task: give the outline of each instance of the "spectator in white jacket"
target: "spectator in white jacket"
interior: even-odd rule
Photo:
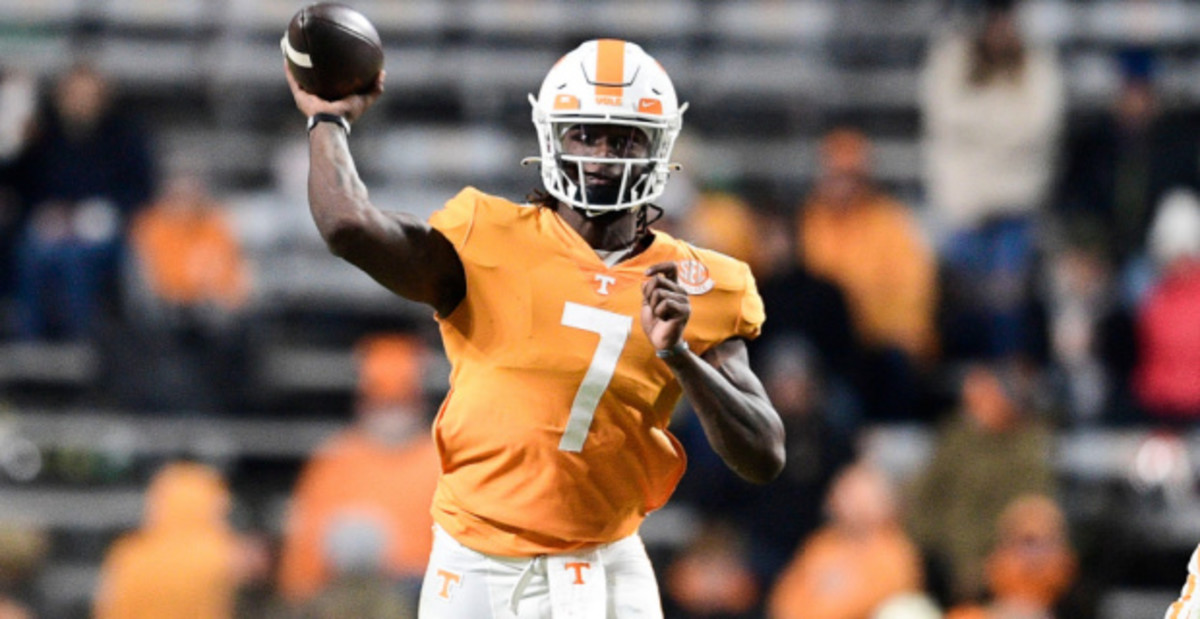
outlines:
[[[1024,41],[1013,1],[990,0],[979,23],[965,32],[948,33],[933,42],[923,73],[920,93],[925,135],[925,181],[934,219],[944,238],[942,253],[950,275],[952,316],[964,316],[963,333],[980,333],[983,337],[972,345],[948,332],[948,343],[961,342],[968,350],[946,352],[997,357],[1022,352],[1030,338],[1024,318],[1028,297],[1029,276],[1034,261],[1034,217],[1049,195],[1066,107],[1063,80],[1055,51]]]

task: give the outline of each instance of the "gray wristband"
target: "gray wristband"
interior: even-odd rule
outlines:
[[[688,351],[690,348],[686,340],[680,339],[675,345],[669,348],[658,350],[655,351],[656,356],[661,359],[667,359]]]

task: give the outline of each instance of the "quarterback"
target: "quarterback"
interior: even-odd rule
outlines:
[[[686,396],[697,413],[711,445],[731,469],[750,482],[767,483],[779,473],[784,462],[783,425],[749,364],[744,340],[757,336],[765,316],[748,265],[649,228],[671,169],[669,158],[685,112],[664,69],[637,45],[616,39],[582,43],[551,68],[532,104],[543,187],[521,204],[466,187],[426,222],[406,213],[379,210],[370,203],[347,146],[351,124],[383,93],[383,74],[372,92],[329,103],[305,92],[287,75],[297,106],[309,118],[310,166],[308,190],[312,217],[330,249],[400,296],[432,306],[452,368],[450,389],[432,428],[442,465],[434,500],[435,540],[420,598],[420,618],[439,619],[588,617],[595,619],[663,616],[654,574],[637,531],[646,514],[666,503],[684,470],[685,454],[666,426],[680,396]]]

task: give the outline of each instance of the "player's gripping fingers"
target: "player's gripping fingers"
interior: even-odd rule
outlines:
[[[660,317],[657,311],[657,307],[662,297],[661,291],[652,285],[651,284],[645,292],[644,299],[644,304],[648,306],[656,317]]]
[[[349,98],[359,98],[364,108],[358,112],[359,116],[366,108],[370,106],[385,92],[386,70],[381,70],[377,76],[370,89],[365,93],[361,95],[353,95]]]
[[[650,296],[653,291],[662,289],[676,291],[681,294],[685,294],[676,279],[677,271],[674,263],[660,263],[660,265],[656,265],[647,270],[648,277],[643,283],[642,289],[644,298],[649,302]],[[669,270],[656,270],[658,266],[669,265]]]
[[[645,270],[645,275],[651,279],[660,274],[670,281],[675,283],[678,279],[678,264],[672,261],[656,263]]]
[[[362,94],[354,94],[334,103],[345,104],[345,111],[343,114],[350,122],[354,122],[358,118],[381,96],[384,91],[384,84],[386,76],[386,71],[381,70],[371,88],[371,89]]]
[[[655,307],[662,296],[662,289],[657,286],[653,280],[649,280],[643,285],[644,302],[652,308]]]
[[[647,304],[653,306],[654,302],[654,296],[656,292],[662,289],[665,281],[661,275],[656,275],[645,280],[642,285],[643,301]]]
[[[656,307],[660,300],[671,294],[682,294],[682,291],[673,289],[678,286],[667,280],[661,275],[658,275],[644,283],[643,288],[644,303],[652,308]]]
[[[659,319],[665,321],[669,321],[681,319],[686,319],[690,317],[690,305],[686,299],[680,299],[673,295],[671,296],[665,296],[652,305],[654,315]]]
[[[383,93],[386,71],[381,71],[371,89],[363,94],[355,94],[337,101],[327,101],[315,95],[303,90],[293,76],[285,58],[284,63],[284,72],[290,89],[298,109],[308,117],[320,113],[328,113],[341,116],[352,122],[362,115]]]
[[[338,107],[336,102],[328,102],[302,89],[290,71],[286,58],[283,62],[285,76],[297,108],[306,116],[311,116],[321,112],[342,115],[342,111]]]
[[[647,303],[653,307],[657,307],[663,300],[673,300],[680,303],[687,304],[688,300],[686,293],[680,289],[663,284],[652,287]]]

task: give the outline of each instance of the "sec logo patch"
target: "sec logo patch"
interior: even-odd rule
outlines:
[[[706,293],[714,287],[714,283],[709,274],[707,267],[697,260],[682,260],[677,263],[679,284],[689,295],[697,295]]]

